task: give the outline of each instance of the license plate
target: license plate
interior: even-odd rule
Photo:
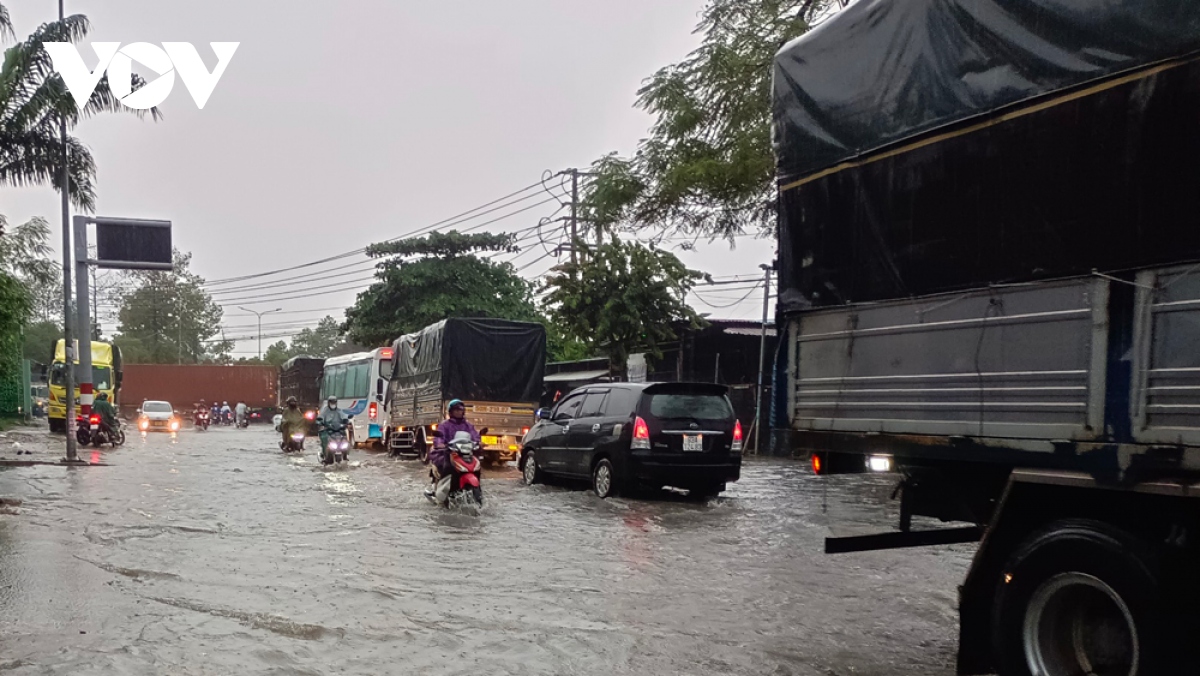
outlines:
[[[703,451],[703,435],[683,435],[683,450],[687,452],[696,452]]]
[[[481,441],[483,445],[497,445],[499,442],[499,437],[492,435],[486,435],[481,437]]]

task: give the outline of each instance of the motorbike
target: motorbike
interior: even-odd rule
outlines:
[[[85,446],[90,443],[98,448],[106,443],[116,447],[125,444],[125,434],[119,423],[115,429],[110,430],[101,425],[101,417],[97,414],[92,414],[87,417],[79,416],[77,420],[76,433],[77,441],[80,446]]]
[[[201,410],[194,413],[194,427],[198,430],[207,430],[210,424],[210,413],[206,410]]]
[[[249,427],[249,416],[242,416],[236,420],[236,427],[240,429],[247,428]]]
[[[481,483],[482,464],[478,453],[480,447],[467,432],[458,432],[447,445],[450,460],[451,470],[447,475],[440,478],[431,499],[437,504],[449,507],[453,504],[468,504],[477,508],[483,506],[483,497]]]
[[[220,423],[225,426],[232,425],[234,421],[232,411],[228,412],[222,411],[220,418]]]
[[[302,452],[305,438],[305,434],[301,432],[297,432],[290,435],[288,440],[280,442],[280,448],[285,453],[295,453]]]
[[[325,448],[321,449],[321,462],[326,465],[344,462],[348,459],[348,453],[350,446],[346,431],[346,425],[353,416],[346,416],[341,427],[328,430],[328,441]],[[319,428],[324,426],[319,424]]]

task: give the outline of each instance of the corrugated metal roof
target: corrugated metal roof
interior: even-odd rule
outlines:
[[[566,372],[547,375],[543,377],[544,382],[575,382],[593,380],[609,375],[609,370],[594,370],[588,371]]]

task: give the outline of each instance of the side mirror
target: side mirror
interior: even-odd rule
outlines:
[[[538,420],[551,420],[551,409],[547,408],[539,408],[535,413],[535,418]]]
[[[479,430],[479,434],[482,436],[487,434],[489,430],[489,428],[488,427],[484,427]]]

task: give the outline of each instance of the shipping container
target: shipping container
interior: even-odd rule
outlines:
[[[265,365],[176,365],[126,364],[121,401],[121,412],[128,417],[144,400],[166,400],[178,410],[185,411],[192,409],[193,404],[202,400],[211,405],[215,401],[228,401],[231,407],[241,400],[253,410],[275,410],[278,400],[278,372],[276,367]]]

